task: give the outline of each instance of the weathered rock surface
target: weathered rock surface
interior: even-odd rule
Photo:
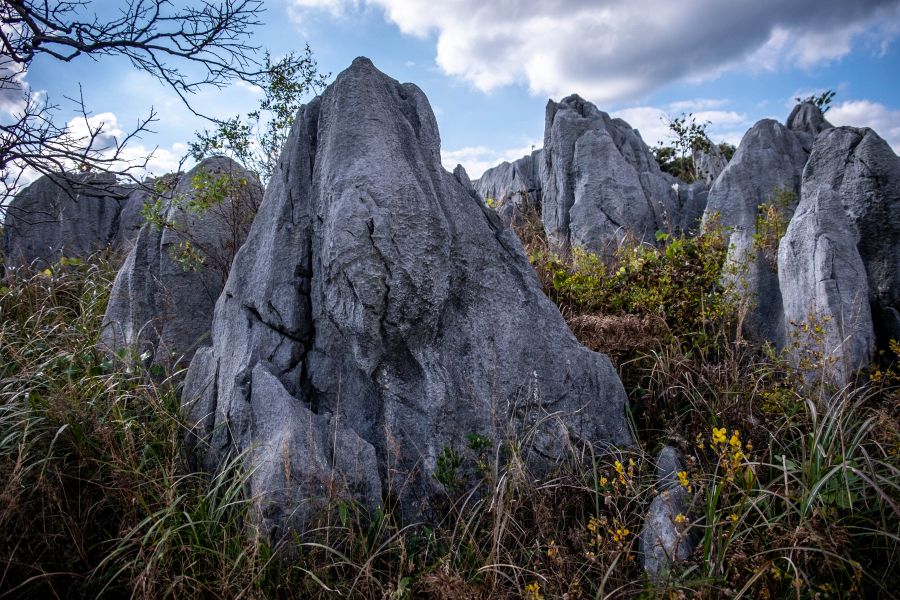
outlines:
[[[427,99],[417,86],[399,83],[378,71],[368,59],[359,58],[319,97],[301,109],[248,238],[238,254],[215,312],[212,347],[197,352],[186,379],[182,403],[196,425],[194,439],[201,462],[213,469],[235,453],[250,449],[255,470],[250,492],[259,501],[262,525],[276,538],[289,527],[304,528],[329,490],[352,495],[371,507],[385,497],[393,498],[406,517],[427,515],[430,499],[443,490],[434,473],[444,449],[462,449],[467,433],[482,435],[497,445],[508,436],[533,431],[526,459],[534,468],[554,462],[570,444],[627,444],[631,439],[624,418],[625,393],[608,359],[577,344],[554,305],[545,297],[517,239],[458,178],[441,168],[437,126]]]
[[[900,159],[878,134],[867,128],[837,127],[824,132],[817,139],[803,178],[803,194],[816,194],[826,190],[834,191],[847,215],[851,231],[867,274],[869,300],[876,332],[885,346],[888,339],[900,339]]]
[[[671,567],[685,560],[692,552],[696,544],[695,536],[689,531],[690,514],[692,499],[690,492],[680,484],[677,473],[683,469],[679,452],[672,447],[665,447],[658,455],[656,473],[658,494],[652,501],[645,518],[645,523],[639,538],[641,556],[644,569],[654,579],[664,577]],[[675,518],[683,515],[684,521],[680,523]]]
[[[718,222],[729,234],[730,247],[726,261],[726,279],[733,284],[737,293],[749,302],[749,311],[745,318],[744,329],[748,337],[758,341],[769,340],[779,347],[784,345],[784,317],[775,264],[775,249],[760,248],[754,239],[760,205],[766,203],[780,204],[781,218],[786,223],[798,201],[802,172],[808,156],[797,134],[773,120],[762,120],[754,125],[743,138],[734,156],[710,190],[703,221],[708,225],[713,221],[713,216],[718,214]]]
[[[117,185],[114,175],[86,173],[41,177],[18,194],[7,206],[2,250],[8,267],[34,266],[40,270],[55,263],[62,257],[73,258],[85,258],[95,252],[110,246],[118,249],[137,233],[122,226],[122,212],[132,215],[132,197],[137,187]],[[140,208],[139,204],[136,211],[139,217]]]
[[[169,366],[187,365],[199,344],[208,344],[214,305],[224,285],[232,259],[246,236],[253,215],[263,193],[252,174],[230,159],[217,157],[204,160],[179,180],[165,212],[164,220],[171,225],[163,229],[154,224],[143,225],[124,263],[117,274],[104,318],[100,344],[111,350],[134,347],[139,355],[149,353],[148,361]],[[226,195],[204,211],[185,209],[198,193],[194,188],[195,179],[201,172],[213,177],[226,176],[232,178]]]
[[[672,187],[678,180],[662,173],[654,157],[637,132],[621,119],[614,119],[577,95],[572,95],[557,103],[549,100],[546,111],[543,157],[543,222],[550,242],[559,248],[582,246],[596,252],[606,253],[629,233],[640,240],[654,243],[656,230],[676,231],[688,220]]]
[[[504,223],[509,224],[517,222],[522,219],[524,214],[530,210],[540,210],[542,185],[541,172],[543,161],[540,149],[511,163],[507,161],[486,171],[477,182],[476,189],[485,201],[489,199]]]
[[[820,108],[815,104],[811,102],[801,102],[793,108],[786,122],[786,127],[797,134],[807,151],[811,151],[815,139],[818,134],[833,127],[825,118]]]
[[[693,159],[700,179],[710,187],[727,166],[728,161],[717,144],[711,144],[707,150],[697,150],[693,152]]]
[[[839,386],[849,382],[858,370],[868,365],[872,359],[876,333],[884,346],[890,338],[900,339],[900,252],[897,241],[900,237],[900,160],[883,139],[870,129],[838,127],[823,132],[817,137],[803,175],[801,202],[782,243],[778,263],[786,320],[797,325],[788,327],[803,351],[821,350],[822,343],[827,354],[826,376]],[[811,316],[824,327],[823,340],[814,339],[802,329]]]
[[[798,344],[796,360],[800,365],[813,352],[823,352],[822,366],[827,380],[840,385],[847,383],[857,370],[870,364],[874,344],[874,334],[868,300],[868,287],[865,268],[856,246],[856,240],[838,194],[827,186],[808,185],[804,182],[802,200],[779,247],[778,270],[788,338]],[[820,326],[823,332],[820,336],[813,331]],[[813,359],[813,366],[819,367],[820,361]]]

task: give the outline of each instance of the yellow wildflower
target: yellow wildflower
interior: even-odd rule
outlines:
[[[733,448],[740,448],[741,444],[739,433],[737,430],[734,430],[730,439],[728,443]]]
[[[681,524],[686,522],[687,518],[684,514],[680,513],[674,517],[674,522],[677,524]]]
[[[541,588],[540,584],[536,582],[533,582],[525,586],[524,591],[524,597],[528,600],[543,600],[543,596],[541,593]]]
[[[548,547],[547,554],[549,558],[553,559],[557,557],[559,552],[554,540],[550,540]]]
[[[727,429],[723,427],[724,428],[713,428],[712,433],[712,439],[713,443],[718,444],[723,444],[726,440]]]

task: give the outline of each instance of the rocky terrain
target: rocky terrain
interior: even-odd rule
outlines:
[[[900,159],[873,130],[831,126],[815,103],[798,103],[785,123],[761,120],[746,133],[730,162],[715,148],[694,156],[700,178],[688,184],[663,171],[637,131],[575,94],[546,105],[544,147],[511,163],[501,163],[472,183],[462,166],[450,174],[440,163],[440,135],[429,101],[415,84],[397,82],[360,57],[298,114],[273,176],[263,191],[253,174],[228,158],[212,157],[175,179],[167,195],[92,174],[43,177],[21,192],[8,208],[2,249],[8,274],[42,269],[107,248],[124,256],[106,306],[99,346],[106,353],[174,371],[187,366],[180,395],[192,467],[221,474],[237,461],[246,469],[253,523],[276,543],[308,529],[338,501],[352,501],[372,515],[389,507],[401,522],[437,522],[460,481],[484,476],[484,456],[511,456],[514,439],[523,470],[540,477],[574,457],[602,457],[636,447],[623,379],[606,355],[589,350],[576,339],[532,265],[515,231],[535,215],[553,260],[567,261],[576,249],[610,262],[628,244],[665,250],[667,240],[720,233],[726,243],[719,281],[739,305],[738,338],[755,352],[784,353],[809,384],[849,387],[900,334]],[[655,473],[639,543],[643,567],[655,580],[692,554],[698,537],[679,526],[697,508],[683,457],[659,435],[653,442]],[[713,428],[713,445],[733,481],[747,450],[737,433]],[[631,473],[617,459],[612,484],[590,484],[607,495],[631,485]],[[156,201],[156,221],[144,222]]]

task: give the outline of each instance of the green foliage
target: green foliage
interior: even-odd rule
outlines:
[[[265,60],[266,84],[263,88],[258,108],[242,116],[235,116],[218,123],[215,129],[198,132],[196,141],[190,143],[190,154],[198,161],[211,155],[228,154],[246,167],[256,172],[262,181],[267,181],[274,170],[296,114],[308,95],[324,86],[327,75],[319,74],[317,63],[308,44],[302,53],[292,53],[274,62],[267,53]]]
[[[658,317],[664,321],[673,335],[688,337],[701,335],[712,324],[722,322],[731,307],[719,281],[727,248],[722,230],[713,224],[702,234],[691,238],[673,237],[661,232],[656,237],[663,245],[659,247],[635,243],[626,243],[619,247],[611,261],[576,247],[568,259],[542,249],[532,253],[531,260],[539,270],[549,274],[550,295],[564,310],[575,314],[596,313],[611,315],[621,314]]]
[[[774,191],[770,201],[757,206],[756,219],[753,235],[753,248],[762,254],[773,271],[778,270],[778,245],[786,232],[794,212],[794,208],[797,204],[797,194],[786,188],[779,188]]]
[[[823,113],[826,113],[830,108],[831,103],[837,92],[829,89],[817,95],[815,94],[802,98],[795,98],[797,103],[803,103],[807,102],[812,103],[819,107]]]
[[[458,471],[462,464],[462,459],[456,451],[449,447],[445,447],[438,456],[435,474],[436,479],[449,490],[454,490],[459,486]]]
[[[673,147],[663,146],[661,142],[654,150],[654,155],[662,170],[678,177],[687,182],[692,182],[699,178],[693,158],[693,152],[709,152],[712,143],[707,134],[707,129],[711,122],[698,123],[692,113],[683,113],[677,117],[664,119],[673,137]]]

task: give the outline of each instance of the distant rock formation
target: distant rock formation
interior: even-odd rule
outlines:
[[[710,143],[708,150],[697,150],[693,151],[692,156],[697,172],[699,180],[703,181],[707,186],[711,186],[727,166],[729,161],[722,152],[718,145]]]
[[[819,107],[813,102],[801,102],[793,108],[786,122],[786,127],[796,133],[799,137],[807,152],[811,151],[813,142],[818,134],[833,127],[825,118],[823,113]]]
[[[61,258],[84,258],[103,248],[124,249],[135,236],[135,214],[139,220],[143,197],[137,186],[118,185],[113,174],[85,173],[43,176],[21,191],[6,208],[2,249],[7,267],[33,266],[42,269],[53,265]]]
[[[546,110],[543,156],[543,223],[551,245],[562,248],[579,246],[606,255],[629,234],[638,240],[654,243],[656,231],[681,232],[698,219],[700,214],[688,214],[673,186],[679,183],[677,179],[661,171],[654,157],[637,132],[621,119],[614,119],[577,95],[572,95],[559,102],[549,101]]]
[[[197,351],[186,378],[182,404],[195,426],[193,441],[200,462],[213,469],[242,451],[255,469],[248,483],[264,530],[276,538],[307,525],[328,498],[351,496],[373,508],[390,496],[408,519],[429,514],[430,501],[444,490],[436,475],[448,456],[466,452],[465,435],[478,434],[496,448],[511,436],[528,437],[525,459],[535,469],[550,466],[572,446],[631,443],[624,415],[625,392],[608,358],[580,346],[541,287],[517,239],[473,193],[461,168],[453,176],[441,167],[439,132],[427,98],[415,84],[401,84],[378,71],[368,59],[358,58],[317,98],[301,109],[246,242],[239,252],[215,311],[212,346]]]
[[[744,329],[748,336],[758,341],[769,340],[780,348],[785,342],[784,316],[776,269],[777,247],[767,248],[761,245],[758,230],[761,204],[777,204],[778,218],[786,224],[798,202],[802,171],[808,157],[798,136],[776,121],[767,119],[757,123],[745,134],[733,158],[710,189],[704,216],[707,225],[714,222],[723,227],[729,238],[730,246],[726,261],[726,278],[734,287],[736,292],[747,304],[748,311],[744,323]],[[774,232],[776,240],[782,236],[783,232]]]
[[[505,162],[484,172],[475,185],[477,191],[498,213],[505,224],[518,223],[528,211],[540,211],[542,186],[541,170],[543,165],[542,150],[539,149],[511,163]]]
[[[204,160],[179,180],[164,211],[163,220],[167,225],[161,229],[158,224],[149,223],[142,226],[131,250],[116,277],[104,318],[101,339],[102,345],[110,350],[133,349],[149,363],[158,363],[167,367],[186,366],[199,344],[208,344],[214,305],[223,287],[234,256],[247,234],[256,208],[261,201],[262,191],[254,175],[230,159],[217,157]],[[197,177],[202,175],[223,196],[198,202]],[[212,183],[219,176],[222,183]]]

